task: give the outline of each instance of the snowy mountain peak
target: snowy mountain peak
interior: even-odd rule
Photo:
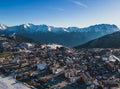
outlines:
[[[34,31],[41,32],[50,32],[51,31],[51,27],[44,24],[40,25],[35,25],[37,29]]]
[[[26,23],[28,24],[23,24],[24,28],[27,28],[31,26],[32,25],[34,24]]]
[[[2,24],[0,24],[0,30],[4,30],[8,27],[6,25]]]
[[[48,26],[48,31],[51,32],[52,31],[50,26]]]
[[[66,27],[59,27],[49,26],[44,24],[40,25],[36,25],[29,23],[20,25],[16,26],[8,27],[6,25],[2,24],[0,24],[0,29],[2,30],[6,30],[6,29],[10,30],[8,29],[14,30],[23,29],[21,30],[26,30],[30,32],[52,32],[56,33],[67,32],[65,33],[72,32],[88,32],[92,31],[97,32],[104,32],[102,33],[107,32],[112,32],[117,31],[120,29],[115,25],[105,24],[101,24],[95,25],[88,27],[84,28],[72,27],[64,28]]]

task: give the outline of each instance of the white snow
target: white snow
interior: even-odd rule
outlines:
[[[0,24],[0,28],[1,30],[5,30],[7,26],[3,24]]]
[[[31,26],[28,22],[27,24],[24,24],[24,28],[27,28]]]
[[[109,61],[115,62],[117,59],[120,63],[120,59],[114,55],[112,55],[109,57]]]
[[[66,69],[62,68],[60,68],[56,70],[55,74],[57,74],[64,71]]]
[[[64,28],[62,29],[66,32],[70,32]]]
[[[31,89],[26,86],[22,84],[22,83],[17,81],[11,77],[4,77],[6,78],[0,77],[0,89]]]
[[[51,32],[51,28],[52,27],[48,26],[48,31]]]
[[[62,47],[62,45],[53,44],[52,44],[45,45],[51,49],[56,49]]]
[[[112,54],[110,57],[109,55],[109,61],[115,62],[116,60],[113,56]]]
[[[120,62],[120,59],[114,55],[113,56],[114,58]]]
[[[35,45],[30,43],[26,43],[26,45],[30,48],[34,48],[35,46]]]

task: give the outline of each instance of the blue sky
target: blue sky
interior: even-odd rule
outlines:
[[[115,24],[120,27],[120,0],[0,0],[0,23],[5,24],[11,26],[11,25],[15,25],[27,23],[40,24],[45,24],[55,26],[65,26],[63,27],[70,26],[85,27],[91,25],[105,23],[111,24]]]

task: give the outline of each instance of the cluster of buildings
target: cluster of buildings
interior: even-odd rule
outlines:
[[[72,48],[65,47],[60,45],[52,44],[43,44],[37,45],[30,43],[24,43],[16,44],[14,43],[12,44],[8,42],[2,42],[1,44],[4,50],[7,46],[7,49],[3,52],[6,53],[12,52],[12,55],[7,57],[0,57],[0,76],[12,76],[17,80],[22,82],[27,86],[31,88],[44,89],[120,89],[120,49],[81,49],[77,50]],[[7,50],[8,48],[12,50]]]

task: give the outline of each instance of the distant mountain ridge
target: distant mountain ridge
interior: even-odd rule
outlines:
[[[111,34],[109,34],[94,40],[90,41],[89,42],[75,48],[120,48],[120,31],[119,31]]]
[[[119,28],[115,25],[106,24],[102,24],[91,26],[86,28],[70,27],[67,28],[63,27],[57,27],[45,25],[44,24],[42,25],[26,24],[19,25],[15,26],[11,26],[11,27],[1,24],[0,27],[0,34],[4,34],[9,35],[14,33],[19,34],[19,35],[24,37],[25,38],[30,39],[36,42],[41,43],[54,43],[68,46],[72,47],[80,45],[85,43],[89,41],[100,37],[105,35],[110,34],[114,32],[119,31]]]

